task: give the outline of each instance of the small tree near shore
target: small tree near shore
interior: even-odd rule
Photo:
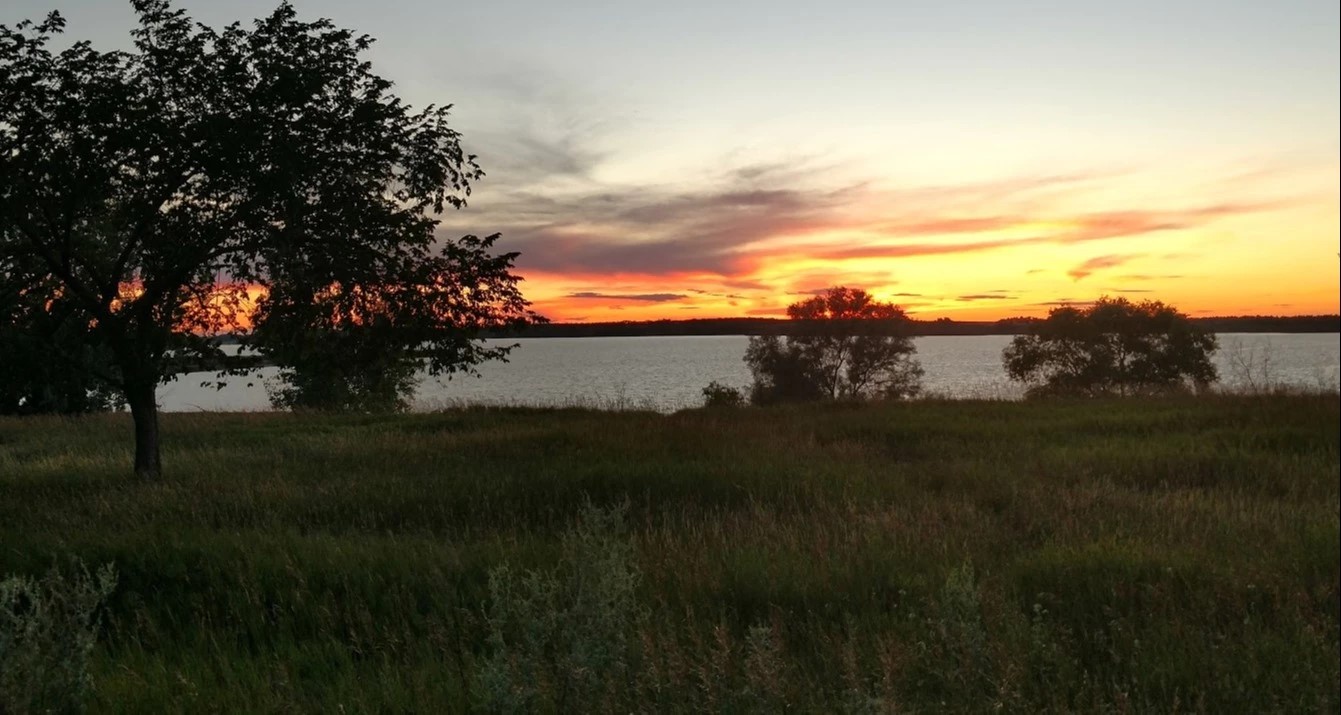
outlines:
[[[1088,307],[1065,306],[1053,309],[1045,320],[1033,324],[1027,334],[1015,337],[1003,352],[1003,363],[1010,379],[1027,384],[1030,395],[1139,395],[1204,388],[1217,379],[1217,371],[1210,358],[1217,348],[1216,336],[1195,326],[1187,316],[1159,301],[1132,302],[1124,298],[1102,298]]]
[[[913,396],[919,391],[922,370],[915,358],[916,349],[909,335],[910,320],[901,308],[890,303],[879,302],[864,290],[839,286],[788,307],[788,336],[752,336],[744,359],[754,376],[750,399],[756,404],[826,400],[898,399]]]

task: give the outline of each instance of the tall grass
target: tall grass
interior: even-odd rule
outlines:
[[[94,646],[100,625],[100,607],[115,585],[115,571],[109,564],[91,575],[81,564],[74,564],[68,574],[55,565],[41,578],[13,576],[0,580],[0,713],[77,712],[83,709],[91,680],[88,670],[89,657]]]
[[[127,478],[130,425],[120,414],[82,419],[0,420],[0,574],[41,574],[56,558],[115,564],[119,576],[89,668],[94,711],[379,711],[912,712],[1045,711],[1335,712],[1339,706],[1339,400],[1334,396],[1222,396],[1125,401],[971,402],[688,411],[670,415],[573,409],[469,409],[401,416],[164,415],[166,480],[150,484]]]

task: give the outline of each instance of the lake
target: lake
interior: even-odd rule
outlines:
[[[458,376],[450,380],[423,377],[413,401],[416,410],[431,410],[463,404],[501,404],[643,408],[671,411],[700,404],[702,388],[712,381],[739,387],[748,386],[751,377],[742,359],[749,338],[742,336],[647,336],[633,337],[520,339],[508,363],[489,363],[480,367],[481,377]],[[1311,388],[1337,389],[1341,347],[1338,334],[1222,334],[1216,360],[1224,386],[1242,387],[1269,382]],[[1011,336],[933,336],[914,339],[924,371],[923,387],[926,392],[960,398],[1019,398],[1023,390],[1006,379],[1000,356]],[[251,378],[231,378],[222,390],[201,386],[202,381],[215,379],[213,373],[191,373],[159,388],[158,400],[164,411],[262,411],[270,409],[264,383],[275,380],[276,368],[264,368]]]

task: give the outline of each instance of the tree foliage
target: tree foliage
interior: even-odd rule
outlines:
[[[922,370],[915,358],[916,349],[908,334],[910,321],[902,309],[890,303],[879,302],[863,290],[835,286],[808,299],[790,305],[786,311],[790,322],[787,336],[751,336],[745,359],[754,377],[750,398],[757,404],[822,400],[896,399],[914,396],[919,390]]]
[[[106,351],[90,341],[88,327],[68,303],[52,300],[47,286],[26,284],[21,278],[23,256],[0,256],[0,376],[0,415],[61,414],[79,414],[109,409],[117,403],[116,395],[93,372],[113,373],[114,368]],[[46,301],[35,300],[35,295],[47,295]]]
[[[1104,297],[1088,307],[1063,306],[1050,311],[1047,319],[1033,324],[1028,334],[1018,336],[1003,350],[1003,364],[1011,379],[1030,385],[1030,394],[1135,395],[1205,387],[1217,379],[1217,371],[1210,358],[1218,347],[1215,335],[1200,328],[1173,307],[1158,301],[1131,302],[1125,298]]]
[[[136,423],[136,472],[151,476],[159,472],[155,387],[186,361],[221,359],[212,335],[236,327],[251,308],[247,290],[255,285],[269,291],[255,311],[256,344],[281,363],[303,370],[305,356],[331,332],[362,336],[387,347],[378,365],[412,347],[433,372],[451,373],[506,354],[507,349],[470,340],[481,327],[517,326],[533,319],[510,271],[515,254],[491,254],[492,239],[439,240],[436,214],[463,204],[481,171],[448,124],[448,106],[410,110],[362,57],[373,41],[322,20],[302,22],[287,2],[249,28],[237,23],[217,30],[197,24],[166,0],[132,0],[139,21],[131,51],[99,51],[82,41],[56,53],[49,46],[65,25],[60,15],[0,28],[0,257],[31,256],[15,274],[29,316],[58,304],[70,323],[87,327],[90,342],[110,353],[114,370],[100,376],[125,396]]]

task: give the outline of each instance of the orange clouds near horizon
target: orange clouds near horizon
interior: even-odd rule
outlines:
[[[994,320],[1019,316],[1041,317],[1058,304],[1090,302],[1104,295],[1163,300],[1190,315],[1312,315],[1340,313],[1337,195],[1317,192],[1318,174],[1312,171],[1273,173],[1263,185],[1243,179],[1158,192],[1158,176],[1104,174],[1015,179],[926,188],[889,189],[859,182],[820,192],[728,178],[721,186],[596,191],[559,201],[521,194],[449,216],[441,231],[446,236],[464,221],[502,231],[499,250],[520,252],[515,269],[535,310],[555,322],[605,322],[745,317],[783,317],[788,304],[836,284],[862,288],[922,319]],[[250,285],[246,300],[253,307],[265,289]]]
[[[440,232],[447,236],[459,226],[501,231],[500,249],[520,252],[516,264],[523,291],[538,312],[559,323],[784,315],[786,305],[833,284],[862,288],[922,319],[992,320],[1015,316],[1040,316],[1056,305],[1114,295],[1163,300],[1192,315],[1330,315],[1339,311],[1337,162],[1329,161],[1234,170],[1188,166],[998,178],[951,185],[901,186],[764,167],[732,169],[692,185],[616,186],[595,183],[557,195],[531,190],[506,191],[446,219]]]
[[[986,229],[907,240],[890,239],[887,234],[864,237],[810,235],[807,241],[756,241],[727,257],[718,270],[611,273],[528,269],[525,251],[518,263],[526,292],[540,313],[558,322],[584,322],[750,316],[781,316],[789,302],[832,285],[861,287],[919,317],[991,320],[1015,316],[1041,316],[1058,303],[1091,301],[1105,294],[1161,299],[1190,314],[1275,315],[1331,314],[1338,312],[1337,266],[1314,241],[1278,242],[1259,251],[1243,251],[1244,231],[1236,225],[1257,220],[1257,213],[1274,213],[1290,226],[1290,209],[1247,207],[1240,213],[1197,210],[1174,214],[1126,214],[1069,220],[965,221],[955,227]],[[1304,226],[1301,235],[1321,233]]]

